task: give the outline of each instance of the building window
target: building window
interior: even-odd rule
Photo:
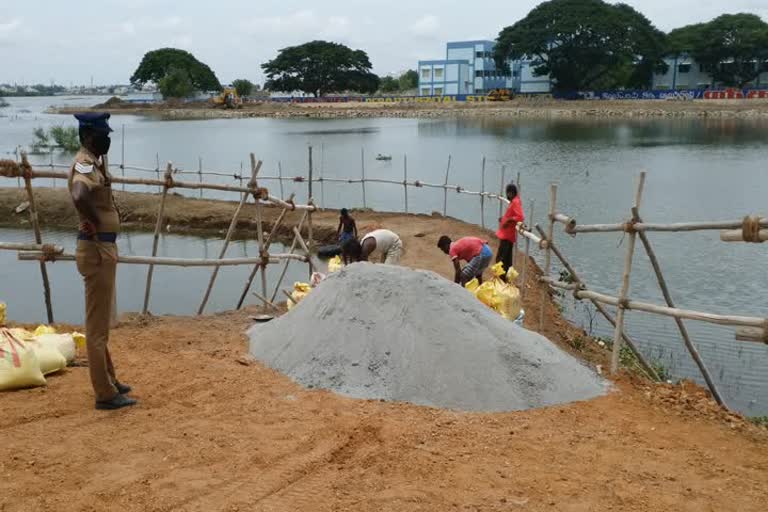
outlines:
[[[691,68],[691,64],[687,63],[689,64],[679,64],[678,67],[678,73],[682,74],[686,74],[690,72]]]
[[[492,52],[488,51],[486,52],[485,53],[485,57],[488,58],[492,58]]]
[[[434,71],[434,78],[437,79],[442,79],[443,77],[443,71],[445,71],[441,68],[435,68]]]
[[[443,88],[435,88],[434,91],[434,95],[439,96],[441,96],[443,93]]]
[[[512,71],[512,76],[513,78],[517,78],[519,76],[519,72],[517,70],[513,70],[515,71]]]
[[[483,58],[484,54],[485,53],[481,51],[477,51],[479,52],[476,52],[476,58],[481,59],[479,58]]]
[[[492,75],[493,71],[491,70],[486,70],[484,71],[484,75],[486,78],[490,78]]]
[[[421,91],[421,95],[424,96],[429,96],[430,94],[430,88],[426,87],[428,88],[422,88]]]
[[[483,71],[481,70],[476,70],[475,72],[475,76],[476,78],[480,78],[483,77]]]
[[[425,80],[429,80],[431,75],[430,69],[428,68],[421,70],[421,78]]]

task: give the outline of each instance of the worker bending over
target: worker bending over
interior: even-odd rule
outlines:
[[[444,235],[439,240],[437,246],[446,254],[450,256],[453,262],[455,271],[454,282],[463,285],[475,278],[481,283],[483,282],[483,273],[490,264],[493,258],[493,253],[486,241],[476,237],[465,237],[453,242],[449,237]],[[467,262],[462,269],[461,265],[461,261]]]
[[[360,242],[354,239],[347,240],[342,246],[342,254],[344,263],[347,264],[360,261],[367,261],[375,253],[379,253],[381,263],[392,265],[398,265],[403,251],[403,245],[399,236],[395,233],[386,229],[378,229],[363,236]]]

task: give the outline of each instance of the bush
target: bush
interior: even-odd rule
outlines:
[[[254,88],[254,84],[250,81],[246,79],[237,79],[232,82],[232,86],[236,89],[237,93],[240,97],[247,97],[251,95]]]
[[[65,151],[70,153],[78,151],[80,147],[79,134],[77,128],[71,127],[56,126],[47,131],[41,127],[35,128],[33,132],[35,139],[32,144],[32,148],[33,152],[51,151],[57,147]]]

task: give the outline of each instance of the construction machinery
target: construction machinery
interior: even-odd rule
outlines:
[[[238,94],[235,88],[231,87],[224,87],[219,95],[212,98],[213,106],[229,109],[236,109],[242,107],[242,99]]]
[[[487,97],[487,101],[508,101],[512,99],[512,93],[507,89],[500,88],[498,89],[494,89],[488,92]]]

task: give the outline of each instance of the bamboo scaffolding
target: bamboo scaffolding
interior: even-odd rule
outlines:
[[[404,204],[405,212],[407,215],[409,211],[408,208],[408,181],[407,158],[407,154],[404,154],[404,178],[403,182],[404,192]]]
[[[557,190],[557,184],[551,184],[549,191],[549,226],[546,238],[550,243],[553,241],[554,231],[554,215],[556,210]],[[539,304],[540,308],[539,331],[543,331],[545,318],[545,303],[547,292],[546,288],[542,288]],[[544,275],[549,276],[551,269],[551,251],[549,245],[546,248],[545,256]]]
[[[22,152],[21,157],[21,164],[25,171],[23,175],[26,192],[29,205],[29,211],[30,221],[34,235],[37,244],[42,244],[42,237],[39,222],[36,202],[33,191],[32,184],[32,176],[30,171],[31,167],[28,160],[26,152]],[[48,322],[50,324],[54,323],[54,317],[51,298],[51,291],[49,278],[45,261],[40,259],[39,265],[43,284],[44,294],[44,298]]]
[[[320,267],[314,262],[308,247],[306,243],[301,235],[299,230],[294,226],[293,231],[299,244],[303,250],[307,253],[307,261],[309,264],[310,270],[310,274]]]
[[[274,302],[280,289],[280,287],[285,276],[286,275],[289,262],[287,261],[285,262],[276,286],[274,292],[271,297],[271,301]],[[303,225],[309,213],[305,211],[297,226],[297,230],[301,231]],[[294,235],[293,241],[289,250],[289,254],[293,254],[295,250],[298,243],[298,238]]]
[[[505,180],[506,166],[502,164],[501,168],[500,179],[500,188],[499,197],[505,194]],[[502,201],[499,201],[499,211],[498,215],[499,221],[503,216],[503,209],[504,205]]]
[[[248,257],[221,259],[194,259],[163,257],[129,256],[118,256],[118,264],[167,266],[190,267],[216,267],[252,265],[262,261],[260,257]],[[74,253],[63,253],[50,256],[41,251],[20,251],[17,255],[19,261],[39,261],[44,258],[53,261],[71,262],[76,260]],[[307,263],[307,257],[299,254],[278,253],[280,254],[270,254],[269,264],[276,264],[287,260]]]
[[[726,404],[697,349],[690,337],[686,326],[680,318],[674,318],[685,345],[687,349],[700,371],[709,389],[717,403],[727,409],[727,404]],[[660,264],[651,244],[645,232],[639,232],[638,235],[655,272],[659,286],[666,302],[667,306],[674,308],[675,306],[661,269]],[[637,222],[641,221],[638,208],[633,208],[633,219]]]
[[[444,200],[443,217],[447,216],[447,201],[448,185],[449,175],[451,164],[451,155],[449,155],[448,160],[445,177],[445,182],[442,187],[444,190]],[[420,186],[432,186],[427,184],[423,184]],[[438,188],[441,186],[437,186]]]
[[[171,162],[168,162],[165,173],[165,183],[163,187],[153,239],[152,252],[151,256],[156,257],[160,234],[164,220],[164,212],[168,189],[168,184],[172,182],[173,167]],[[147,271],[146,283],[142,314],[147,315],[149,308],[150,292],[153,278],[154,266],[150,264]]]
[[[742,341],[757,342],[759,343],[768,344],[768,325],[764,328],[760,328],[740,327],[736,329],[735,340]]]
[[[622,276],[622,283],[620,291],[620,301],[617,312],[610,371],[613,373],[617,372],[619,367],[621,346],[623,342],[624,327],[625,305],[629,293],[631,272],[637,235],[635,231],[631,231],[629,234],[624,263],[624,268]],[[641,202],[646,173],[641,171],[639,178],[634,201],[634,211],[638,210]]]
[[[361,179],[360,181],[362,189],[363,208],[367,208],[366,193],[366,189],[365,184],[366,180],[365,175],[365,165],[364,152],[364,148],[361,148]],[[311,182],[311,176],[310,179]]]
[[[741,228],[737,230],[722,231],[720,235],[721,241],[728,242],[744,242],[748,240],[744,237],[744,232]],[[762,229],[757,232],[757,238],[754,242],[761,243],[768,241],[768,229]]]
[[[0,242],[0,250],[25,251],[38,251],[42,253],[51,253],[58,256],[64,252],[64,248],[60,246],[47,244],[18,243]]]
[[[280,193],[280,197],[282,200],[285,196],[284,197],[283,181],[282,170],[282,166],[280,161],[278,161],[278,171],[279,175],[278,179],[279,179]]]
[[[264,258],[268,257],[268,246],[265,246],[263,232],[263,223],[261,202],[256,197],[257,237],[260,257]],[[266,272],[262,271],[261,275],[262,287],[262,291],[265,296],[267,292]],[[251,169],[256,169],[255,173],[258,174],[258,167],[256,163],[254,153],[250,153]],[[284,215],[287,209],[283,208],[281,215]],[[273,226],[273,231],[277,226],[277,225]],[[266,265],[264,265],[264,269],[266,269]]]
[[[658,374],[655,370],[648,362],[639,350],[635,342],[629,336],[626,332],[622,332],[623,339],[638,361],[641,367],[653,380],[657,381],[661,380]],[[557,246],[553,242],[547,241],[547,245],[569,273],[574,283],[579,284],[583,290],[587,289],[586,285],[574,268],[564,256]],[[616,324],[616,320],[610,312],[599,301],[590,299],[597,311],[602,314],[611,325],[615,328]],[[535,228],[544,238],[545,236],[544,230],[537,224]],[[551,280],[550,276],[544,276],[541,278]]]
[[[743,220],[734,220],[730,221],[691,222],[677,223],[638,223],[633,226],[634,231],[655,232],[682,232],[716,230],[741,230],[743,226]],[[577,224],[567,232],[571,234],[624,232],[627,227],[626,223],[617,223],[613,224],[601,224],[581,225]],[[760,229],[764,229],[768,228],[768,219],[761,219],[759,222]]]
[[[486,158],[484,155],[482,159],[481,172],[481,192],[480,197],[481,219],[481,227],[485,230],[485,180],[486,162]]]
[[[313,204],[313,190],[312,186],[313,182],[313,169],[312,146],[309,146],[308,159],[308,191],[307,204]],[[310,212],[308,216],[308,229],[309,247],[312,248],[314,244],[313,230],[312,213]]]
[[[530,257],[530,252],[531,238],[525,236],[525,258],[523,262],[521,278],[522,279],[521,292],[521,298],[524,299],[526,294],[527,284],[527,273],[528,265]],[[531,200],[531,206],[529,211],[531,222],[535,221],[534,220],[534,216],[535,200]],[[525,230],[518,229],[519,233]]]
[[[256,186],[256,178],[261,167],[262,161],[256,162],[252,160],[253,165],[250,183],[248,189],[249,193],[244,193],[233,216],[225,238],[224,243],[218,259],[223,259],[229,245],[230,240],[236,228],[240,213],[250,193]],[[197,314],[202,315],[209,298],[220,267],[215,267],[212,274],[207,288]]]

